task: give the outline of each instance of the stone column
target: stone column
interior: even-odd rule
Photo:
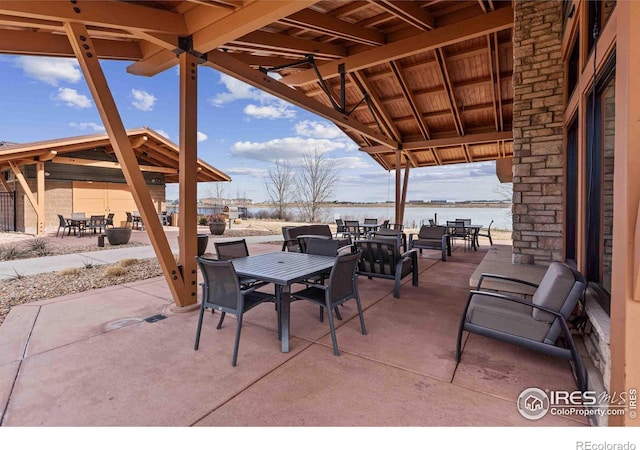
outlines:
[[[516,0],[514,4],[514,51],[513,86],[514,90],[513,113],[513,135],[514,139],[513,174],[513,262],[523,264],[545,264],[562,259],[564,242],[562,238],[563,223],[564,167],[563,145],[564,83],[564,69],[561,57],[562,27],[562,2],[557,0],[544,2]]]

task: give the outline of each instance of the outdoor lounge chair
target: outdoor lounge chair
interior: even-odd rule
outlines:
[[[255,291],[255,286],[248,289],[241,289],[240,281],[234,269],[232,261],[223,261],[213,260],[197,257],[197,261],[204,279],[202,294],[202,299],[195,340],[194,350],[198,350],[203,319],[205,309],[217,310],[222,313],[216,329],[221,329],[226,313],[235,314],[237,320],[234,349],[232,359],[232,366],[236,366],[243,317],[244,313],[264,302],[273,300],[274,296],[264,293]]]
[[[367,238],[370,239],[378,240],[395,241],[399,248],[402,247],[403,251],[407,251],[407,243],[406,234],[402,230],[390,228],[382,228],[368,233]]]
[[[585,277],[564,263],[554,262],[548,268],[540,285],[498,275],[482,274],[476,290],[470,291],[462,316],[459,327],[455,358],[460,363],[462,348],[462,335],[464,330],[502,341],[518,345],[528,349],[573,361],[579,389],[586,390],[586,374],[580,357],[567,324],[567,320],[584,292],[586,285]],[[536,287],[536,291],[531,300],[510,296],[492,291],[482,291],[482,281],[487,278],[495,278],[505,281]],[[560,335],[562,331],[565,346],[561,345]]]
[[[350,299],[355,298],[359,316],[362,334],[367,334],[363,316],[361,304],[358,292],[356,269],[357,264],[360,257],[360,253],[346,254],[338,256],[331,271],[327,285],[321,284],[312,285],[298,292],[292,293],[292,296],[297,300],[306,300],[325,308],[329,311],[333,309],[337,311],[337,307]],[[332,339],[334,353],[337,357],[340,355],[338,347],[333,316],[328,314],[329,325]]]
[[[401,280],[407,276],[412,274],[412,282],[413,286],[418,286],[418,275],[417,250],[410,250],[401,254],[397,242],[381,240],[361,240],[355,242],[355,247],[357,251],[361,251],[362,255],[358,265],[358,274],[366,276],[370,279],[374,277],[394,280],[394,297],[399,298],[399,292]]]
[[[441,250],[442,253],[441,260],[446,262],[446,255],[451,256],[450,242],[446,227],[429,226],[423,225],[420,229],[418,234],[413,233],[409,235],[409,249],[419,249],[421,254],[423,249],[432,249]]]

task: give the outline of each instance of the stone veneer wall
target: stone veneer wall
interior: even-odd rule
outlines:
[[[513,160],[513,262],[521,264],[545,264],[562,260],[564,243],[562,238],[563,222],[564,169],[563,128],[564,101],[563,94],[564,67],[561,58],[562,24],[562,2],[556,0],[543,2],[516,0],[514,4],[514,59],[513,82],[514,89],[513,120],[514,153]]]

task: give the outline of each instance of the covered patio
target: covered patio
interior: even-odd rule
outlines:
[[[262,345],[273,337],[273,313],[267,306],[248,317],[238,370],[231,372],[211,337],[230,336],[207,323],[200,352],[193,356],[188,335],[198,298],[196,264],[196,209],[198,66],[211,67],[332,121],[385,170],[395,170],[395,222],[402,223],[410,174],[421,167],[494,160],[500,179],[514,181],[513,262],[523,267],[564,261],[584,273],[589,283],[587,309],[592,326],[586,338],[606,392],[632,392],[640,380],[637,321],[640,316],[640,162],[638,154],[640,98],[635,90],[640,72],[638,51],[640,3],[628,1],[491,1],[272,1],[80,2],[1,2],[0,7],[0,53],[77,57],[165,275],[165,282],[151,283],[142,295],[138,287],[115,288],[151,298],[141,310],[133,300],[101,312],[70,306],[39,335],[39,321],[86,295],[49,302],[35,313],[27,307],[11,321],[26,322],[28,333],[12,332],[10,320],[1,327],[4,335],[9,328],[12,357],[0,369],[26,376],[13,383],[6,422],[25,420],[36,424],[80,414],[79,420],[90,420],[78,407],[97,404],[96,390],[110,402],[131,402],[131,424],[160,414],[170,402],[158,386],[167,388],[181,413],[154,418],[196,424],[224,423],[261,404],[253,399],[276,394],[271,404],[282,405],[287,420],[341,425],[327,402],[291,403],[290,394],[301,387],[299,398],[318,398],[327,381],[320,372],[301,371],[307,361],[321,361],[333,388],[349,400],[338,410],[349,424],[376,423],[410,425],[415,416],[425,425],[460,419],[465,424],[523,423],[519,416],[487,415],[484,405],[509,406],[522,388],[543,383],[548,372],[559,389],[574,390],[567,365],[518,350],[518,361],[505,361],[494,343],[472,336],[459,367],[454,365],[449,345],[476,261],[421,264],[421,287],[402,286],[406,294],[398,300],[389,299],[384,281],[366,281],[363,292],[373,330],[363,339],[347,319],[339,329],[346,355],[340,359],[322,357],[327,341],[325,326],[294,311],[293,323],[309,325],[294,331],[294,352],[267,357]],[[152,76],[178,64],[180,77],[180,253],[176,262],[162,229],[98,59],[130,59],[130,74]],[[212,385],[186,368],[185,361],[201,358],[196,374],[237,376],[239,384],[221,377],[220,398],[196,407],[206,397],[195,387]],[[27,417],[40,411],[19,402],[46,401],[73,389],[64,413]],[[359,379],[368,395],[351,397],[345,379]],[[112,372],[101,386],[106,363],[113,370],[131,370],[133,385]],[[138,320],[164,309],[170,317],[153,324]],[[611,425],[637,425],[636,415],[611,418]],[[442,407],[431,409],[424,394],[443,399]],[[461,398],[465,406],[449,416],[442,413]],[[412,414],[391,416],[386,402]],[[266,423],[280,419],[271,410],[259,416]],[[79,367],[74,371],[57,364],[65,358]],[[100,345],[105,338],[120,338],[119,346]],[[61,367],[38,378],[37,365],[43,368]],[[361,411],[370,408],[380,398],[379,415]],[[103,424],[118,422],[120,416],[102,417]],[[111,384],[126,394],[106,392]],[[264,381],[284,372],[275,384]],[[154,339],[155,329],[167,333]]]
[[[587,426],[585,417],[562,417],[549,415],[535,423],[520,416],[515,401],[522,390],[535,385],[570,390],[576,387],[568,362],[474,335],[467,338],[462,362],[457,366],[454,357],[457,326],[468,290],[469,277],[490,248],[485,245],[476,253],[457,248],[446,262],[441,262],[437,251],[426,251],[419,261],[420,287],[412,286],[410,280],[403,283],[399,300],[392,297],[392,281],[362,278],[359,283],[368,335],[361,335],[354,303],[341,307],[343,321],[337,321],[341,357],[334,357],[327,323],[318,321],[317,308],[303,301],[292,304],[291,352],[282,354],[277,337],[276,315],[272,304],[264,304],[245,315],[237,368],[230,365],[235,327],[234,318],[228,318],[221,330],[214,329],[219,315],[206,314],[199,351],[192,350],[198,312],[173,313],[170,292],[162,278],[16,306],[0,329],[0,405],[6,426],[452,426]],[[251,244],[250,254],[279,250],[272,244]],[[143,320],[161,313],[167,318],[153,323]]]

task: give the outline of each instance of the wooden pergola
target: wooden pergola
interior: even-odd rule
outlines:
[[[113,150],[128,182],[177,305],[186,306],[196,304],[196,255],[197,105],[198,66],[208,66],[332,121],[385,170],[396,170],[396,221],[402,222],[410,169],[438,165],[500,160],[499,172],[509,179],[512,153],[512,43],[513,11],[511,2],[477,1],[322,1],[306,0],[284,1],[216,0],[169,1],[70,1],[1,1],[0,6],[0,53],[73,57],[78,60],[104,124]],[[181,210],[179,270],[154,210],[131,140],[127,135],[100,64],[99,59],[130,60],[129,74],[152,76],[178,64],[180,71],[180,144],[178,177]]]

